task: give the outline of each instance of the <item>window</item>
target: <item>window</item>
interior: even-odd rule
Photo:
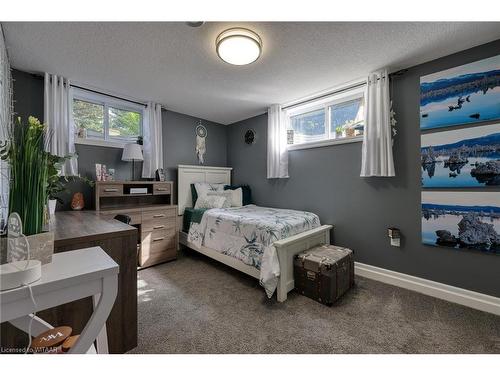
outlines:
[[[362,87],[313,101],[311,101],[306,104],[290,108],[286,112],[288,133],[287,138],[289,149],[296,149],[321,146],[338,143],[357,141],[361,141],[364,129],[364,87]]]
[[[108,144],[121,144],[135,142],[142,133],[144,106],[124,100],[116,99],[112,97],[83,90],[77,88],[73,88],[73,118],[77,132],[77,143]]]

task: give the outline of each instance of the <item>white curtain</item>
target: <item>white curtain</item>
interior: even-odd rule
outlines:
[[[12,122],[12,92],[11,69],[4,41],[2,27],[0,24],[0,143],[5,142],[8,138]],[[7,221],[9,192],[9,165],[5,160],[0,160],[0,232],[3,230],[3,224]]]
[[[389,78],[386,70],[369,73],[365,95],[365,124],[364,137],[362,151],[362,158],[361,177],[382,176],[386,177],[395,176],[392,148],[391,134],[390,111]]]
[[[288,178],[288,154],[286,140],[286,120],[285,115],[280,105],[275,104],[268,108],[268,134],[267,157],[267,178]]]
[[[75,133],[72,115],[72,104],[70,92],[70,81],[66,78],[59,76],[45,73],[44,112],[44,122],[49,127],[50,137],[47,149],[51,154],[63,157],[71,154],[76,155],[66,162],[61,171],[62,176],[78,175],[78,168],[74,141],[75,137]]]
[[[144,157],[142,175],[143,178],[150,178],[155,177],[155,173],[157,169],[163,168],[162,128],[161,104],[147,103],[143,125],[143,155]]]

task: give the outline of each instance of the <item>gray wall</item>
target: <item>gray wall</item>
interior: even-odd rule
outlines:
[[[199,118],[166,110],[162,110],[164,166],[168,180],[177,181],[177,164],[199,164],[195,152],[195,129],[199,122]],[[116,179],[127,180],[132,179],[132,163],[121,161],[122,149],[108,147],[84,145],[76,145],[80,175],[95,181],[95,164],[100,163],[115,169]],[[43,119],[43,109],[44,83],[41,77],[17,70],[13,70],[14,88],[14,113],[25,118],[30,115]],[[202,120],[202,124],[208,129],[208,135],[206,139],[207,151],[205,155],[205,164],[213,166],[227,166],[227,155],[227,127],[220,124]],[[75,181],[68,184],[68,191],[60,195],[65,204],[56,206],[58,210],[70,209],[70,203],[73,193],[77,191],[83,191],[87,208],[94,208],[93,189],[80,181]],[[141,175],[142,163],[136,163],[136,169],[135,174],[136,178]]]
[[[323,223],[334,224],[333,242],[354,249],[356,261],[500,297],[500,257],[483,253],[425,246],[421,244],[420,176],[419,83],[420,76],[495,55],[500,53],[500,40],[492,43],[410,68],[404,75],[395,79],[393,85],[393,100],[398,122],[398,131],[394,146],[394,155],[397,178],[360,178],[361,143],[348,144],[312,149],[291,151],[289,155],[289,168],[290,178],[286,180],[266,180],[266,138],[267,114],[242,121],[229,126],[228,137],[228,163],[233,169],[234,183],[247,183],[251,185],[254,200],[258,205],[308,210],[317,213]],[[390,246],[386,228],[391,226],[399,227],[404,237],[400,248]],[[243,134],[247,128],[254,128],[259,136],[257,142],[250,146],[243,143]]]

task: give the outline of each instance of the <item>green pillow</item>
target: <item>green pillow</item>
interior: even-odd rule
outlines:
[[[195,184],[190,184],[192,199],[192,206],[194,207],[198,198],[198,195],[195,186]]]

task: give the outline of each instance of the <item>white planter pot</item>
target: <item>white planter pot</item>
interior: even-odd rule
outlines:
[[[50,199],[48,202],[49,212],[49,216],[52,217],[55,215],[55,211],[57,202],[58,201],[54,199]]]

